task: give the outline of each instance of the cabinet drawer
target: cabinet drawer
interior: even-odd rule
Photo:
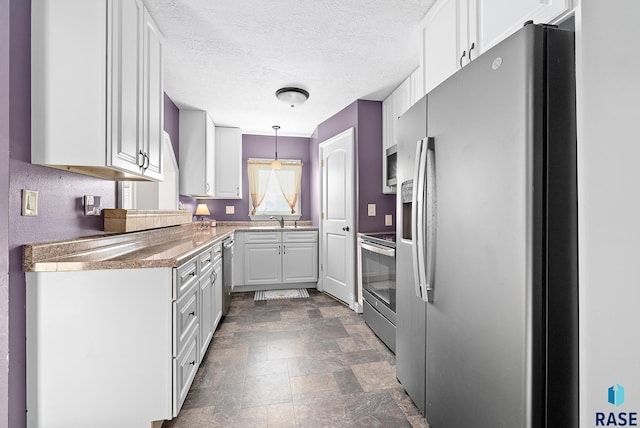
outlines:
[[[197,329],[195,329],[188,338],[184,352],[180,353],[173,361],[173,391],[174,401],[173,416],[177,416],[184,402],[199,366],[198,359],[198,345],[199,337],[197,333]]]
[[[177,268],[177,284],[176,291],[177,295],[175,296],[176,300],[181,298],[185,294],[186,290],[190,289],[198,280],[197,276],[198,272],[198,259],[197,257]]]
[[[212,247],[202,253],[198,256],[200,264],[199,277],[205,276],[210,272],[213,267],[213,263],[215,262],[214,257],[213,247]]]
[[[222,258],[222,243],[216,243],[212,248],[213,257],[213,261],[214,263]]]
[[[198,282],[195,282],[192,288],[180,299],[174,305],[174,350],[173,355],[175,356],[181,353],[194,329],[197,330],[197,326],[199,319],[199,303]]]
[[[270,231],[268,232],[245,232],[245,243],[276,243],[281,241],[281,231]]]
[[[318,230],[310,230],[308,231],[289,231],[283,232],[283,242],[318,242]]]

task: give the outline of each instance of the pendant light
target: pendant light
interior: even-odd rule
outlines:
[[[280,169],[281,169],[282,165],[280,161],[278,160],[277,151],[277,133],[279,128],[280,130],[280,126],[276,125],[272,126],[272,127],[275,131],[275,158],[271,164],[271,168],[275,170]]]

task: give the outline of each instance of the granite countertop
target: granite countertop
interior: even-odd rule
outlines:
[[[231,224],[220,224],[216,227],[200,228],[197,222],[184,225],[136,232],[105,235],[62,241],[24,245],[24,253],[23,268],[25,272],[67,271],[171,267],[177,267],[203,251],[237,231],[293,231],[316,230],[319,228],[304,224],[296,229],[289,225],[284,228],[275,227],[271,224],[250,224],[245,223]]]

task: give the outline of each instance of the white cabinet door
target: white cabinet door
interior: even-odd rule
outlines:
[[[143,81],[144,85],[143,92],[143,107],[144,117],[142,122],[144,127],[143,132],[144,151],[147,155],[143,167],[143,172],[145,176],[160,180],[162,179],[163,152],[162,147],[164,125],[163,121],[164,103],[162,42],[160,32],[146,9],[144,15],[144,31],[143,38],[144,44]]]
[[[32,0],[31,51],[32,163],[39,164],[112,180],[161,180],[161,158],[163,98],[161,60],[161,39],[141,0],[115,0],[104,2],[80,0],[68,0],[53,3],[45,0]]]
[[[281,247],[281,243],[273,244],[245,244],[244,252],[245,272],[245,285],[264,284],[276,284],[281,283],[282,276]]]
[[[572,0],[438,0],[425,17],[421,25],[423,47],[421,53],[421,58],[424,74],[425,93],[427,93],[456,71],[505,38],[519,29],[527,21],[532,20],[536,23],[555,23],[569,12],[572,6]]]
[[[411,104],[411,80],[409,76],[393,91],[394,111],[394,117],[396,121],[402,115],[410,108]],[[397,143],[397,125],[394,128],[393,140],[392,145]]]
[[[386,150],[393,145],[393,142],[395,130],[394,107],[393,92],[383,101],[382,106],[383,111],[382,112],[383,119],[382,120],[383,133],[382,156],[382,189],[384,194],[394,193],[392,187],[387,186],[387,161]]]
[[[242,181],[242,134],[240,128],[226,127],[215,127],[216,136],[215,139],[215,162],[214,197],[224,199],[241,199]]]
[[[469,0],[469,9],[470,15],[475,17],[477,32],[475,36],[476,44],[479,48],[479,52],[483,52],[519,29],[527,20],[532,20],[536,23],[553,23],[572,8],[572,0],[521,0],[517,1],[509,0]]]
[[[222,317],[223,282],[222,261],[220,260],[214,265],[213,272],[213,311],[212,322],[213,320],[212,333],[213,333],[219,324]]]
[[[293,283],[317,281],[318,277],[317,265],[318,257],[318,247],[317,243],[282,243],[282,283]]]
[[[408,110],[411,105],[411,78],[409,75],[383,102],[383,133],[382,156],[382,187],[383,193],[388,194],[396,193],[396,188],[387,186],[387,161],[386,150],[391,147],[397,144],[398,135],[397,122],[398,118]]]
[[[180,125],[179,131],[180,139],[179,158],[180,194],[199,197],[213,197],[214,170],[213,166],[214,160],[215,127],[211,119],[205,111],[181,109],[179,113]]]
[[[110,82],[111,104],[111,165],[130,172],[139,173],[146,162],[143,140],[142,118],[143,120],[142,79],[143,56],[141,54],[143,46],[143,24],[144,9],[140,0],[115,0],[111,3],[111,32],[109,57],[111,58]]]
[[[214,277],[213,270],[209,270],[208,274],[202,275],[199,282],[200,304],[200,317],[199,321],[200,335],[200,358],[202,358],[206,352],[213,336],[214,314]]]
[[[410,85],[411,89],[410,94],[410,106],[412,106],[425,95],[424,87],[422,64],[410,75]]]
[[[460,67],[458,59],[459,21],[459,10],[458,3],[465,0],[441,0],[435,4],[425,17],[421,25],[423,42],[422,55],[422,64],[424,75],[424,88],[426,94],[452,74]]]

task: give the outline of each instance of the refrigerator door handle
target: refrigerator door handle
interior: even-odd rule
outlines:
[[[436,196],[435,151],[435,138],[429,137],[427,142],[426,153],[426,207],[425,211],[426,235],[426,256],[424,259],[426,262],[425,283],[427,302],[433,302],[433,298],[435,274],[435,256],[436,222],[436,208],[437,200]]]
[[[415,293],[418,298],[422,299],[422,291],[420,285],[421,280],[419,272],[419,257],[418,248],[420,244],[418,239],[419,233],[418,227],[419,219],[418,196],[422,188],[420,171],[422,147],[422,140],[419,140],[416,144],[416,148],[414,161],[415,163],[413,171],[414,171],[413,181],[411,222],[412,246],[411,245]]]
[[[420,144],[420,151],[418,172],[417,189],[415,196],[417,204],[417,215],[414,221],[417,227],[417,235],[413,235],[416,252],[414,254],[417,267],[414,271],[417,271],[419,280],[417,284],[419,291],[418,295],[423,301],[427,301],[427,282],[425,263],[426,260],[425,255],[426,245],[425,241],[426,235],[425,236],[426,216],[426,179],[427,143],[427,139],[423,139]]]

